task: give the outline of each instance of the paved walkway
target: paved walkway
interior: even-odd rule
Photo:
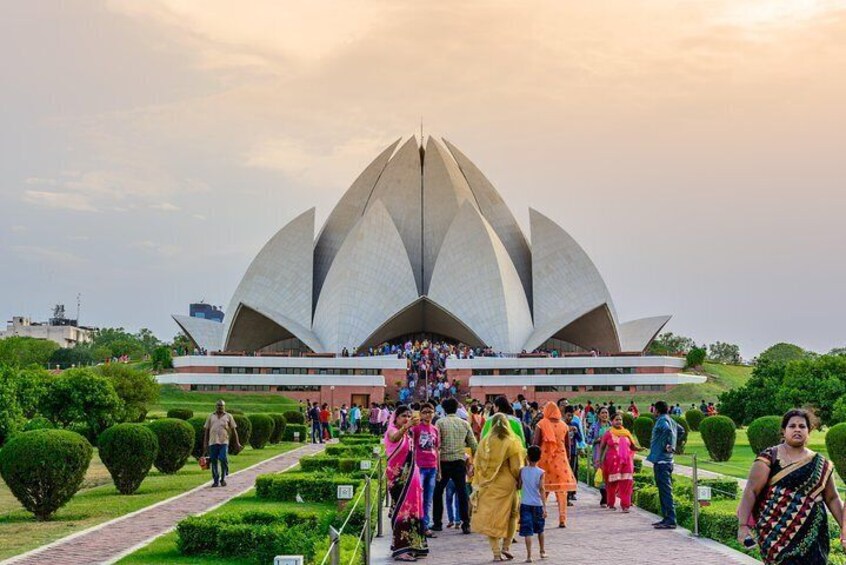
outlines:
[[[114,562],[173,529],[179,521],[188,516],[207,512],[252,488],[256,477],[261,474],[281,471],[295,465],[302,456],[313,454],[323,449],[324,445],[307,445],[279,455],[230,475],[225,488],[211,489],[210,483],[146,508],[67,537],[35,550],[10,559],[2,563],[32,565],[48,563],[60,563],[64,565],[85,565]]]
[[[650,525],[659,518],[635,507],[629,515],[600,508],[598,492],[580,485],[578,500],[568,513],[568,529],[551,528],[546,531],[546,548],[549,558],[542,560],[538,559],[537,539],[533,543],[533,551],[536,562],[554,564],[592,565],[598,563],[624,563],[628,565],[650,565],[669,561],[702,565],[760,564],[754,559],[710,540],[695,538],[685,529],[655,531]],[[466,536],[457,531],[443,530],[437,539],[430,540],[430,557],[421,563],[444,565],[471,565],[491,563],[492,559],[487,539],[477,533]],[[386,520],[385,537],[374,540],[373,551],[373,563],[380,565],[397,563],[390,558],[390,526]],[[522,563],[526,557],[524,540],[518,537],[518,544],[511,546],[516,559],[511,563]],[[548,508],[551,519],[547,522],[556,525],[557,505],[551,504]]]

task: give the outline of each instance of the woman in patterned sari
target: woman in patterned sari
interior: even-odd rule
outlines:
[[[391,548],[393,558],[398,561],[414,561],[429,554],[423,521],[422,485],[420,473],[415,458],[414,443],[410,434],[410,428],[419,422],[419,418],[413,418],[410,410],[407,406],[401,405],[396,409],[384,437],[387,456],[387,464],[386,473],[392,502],[389,516],[391,521],[393,537]]]
[[[821,455],[806,448],[811,428],[811,418],[806,410],[794,409],[785,413],[781,425],[784,442],[764,450],[754,462],[737,513],[739,522],[738,541],[750,547],[757,544],[764,563],[783,565],[822,565],[828,563],[830,544],[826,506],[838,523],[843,527],[843,506],[834,483],[832,463]],[[846,533],[841,533],[840,544],[846,546]]]

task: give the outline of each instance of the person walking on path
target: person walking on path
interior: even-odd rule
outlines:
[[[490,433],[481,440],[474,461],[472,529],[476,532],[487,536],[492,550],[494,561],[510,560],[514,558],[510,550],[519,514],[518,499],[516,488],[522,465],[523,455],[523,448],[517,437],[513,432],[505,414],[497,413],[491,419]]]
[[[434,492],[433,515],[432,531],[442,531],[444,491],[449,480],[453,481],[455,487],[460,519],[462,524],[462,533],[470,534],[470,522],[468,512],[468,500],[466,486],[466,479],[467,467],[465,459],[465,448],[469,448],[474,455],[478,446],[470,425],[466,421],[456,417],[457,401],[453,398],[447,398],[441,404],[447,416],[439,419],[436,423],[440,436],[441,445],[440,454],[440,475]]]
[[[840,544],[846,549],[846,537],[843,506],[834,482],[832,463],[820,454],[806,448],[812,427],[811,415],[804,409],[791,409],[783,416],[781,424],[783,443],[765,449],[754,461],[737,511],[738,523],[738,542],[748,547],[757,543],[764,563],[784,565],[820,565],[828,563],[830,545],[826,505],[841,529]]]
[[[431,516],[431,510],[432,500],[439,470],[439,459],[440,435],[437,427],[431,423],[434,416],[434,405],[425,402],[420,409],[420,422],[412,427],[417,461],[421,476],[423,492],[423,520],[426,536],[432,538],[437,537],[430,529],[432,525]]]
[[[544,471],[537,466],[541,456],[541,451],[539,447],[533,445],[528,448],[527,456],[528,464],[521,470],[518,485],[521,491],[520,518],[519,535],[525,539],[527,555],[525,562],[529,563],[533,562],[532,553],[532,535],[538,535],[540,558],[547,558],[544,545],[544,534],[545,520],[547,516],[546,499],[546,493],[544,489]]]
[[[609,414],[606,406],[601,406],[597,413],[597,419],[590,428],[588,434],[588,442],[593,448],[592,459],[594,471],[602,469],[600,460],[601,450],[600,443],[604,435],[610,428]],[[600,495],[600,506],[603,508],[607,507],[607,491],[604,483],[599,487]]]
[[[320,410],[317,402],[314,402],[308,411],[307,415],[311,425],[311,438],[313,444],[319,443],[323,443],[320,421]]]
[[[371,435],[381,435],[381,426],[380,422],[381,412],[380,408],[378,404],[374,402],[371,405],[369,416],[369,423],[370,431]]]
[[[520,439],[524,449],[527,445],[522,423],[518,418],[514,416],[514,409],[505,396],[499,396],[494,401],[495,413],[502,413],[506,415],[510,426],[515,435]],[[490,418],[483,426],[481,434],[481,438],[485,438],[489,433],[491,426]]]
[[[576,480],[570,467],[568,457],[569,446],[568,441],[568,427],[561,419],[561,413],[557,405],[549,401],[544,407],[544,418],[539,422],[534,435],[535,444],[541,449],[541,458],[539,462],[539,467],[544,470],[544,485],[546,492],[554,492],[559,506],[559,528],[566,528],[568,500],[567,493],[576,490]]]
[[[349,433],[354,434],[359,430],[359,426],[361,411],[357,404],[353,403],[350,412],[350,426]]]
[[[404,405],[399,405],[389,423],[384,438],[387,460],[386,474],[391,501],[389,515],[392,527],[392,542],[391,549],[393,558],[398,561],[416,561],[418,557],[425,557],[429,553],[423,520],[423,493],[420,473],[416,460],[416,449],[411,428],[419,423],[419,419],[412,416],[411,409]]]
[[[664,401],[657,401],[655,405],[655,411],[658,416],[652,431],[650,446],[650,452],[646,460],[652,463],[656,487],[658,487],[661,510],[663,519],[653,524],[656,529],[673,529],[677,527],[672,488],[673,458],[678,438],[677,425],[668,414],[668,404]]]
[[[321,408],[319,414],[320,430],[322,441],[329,441],[331,438],[330,425],[331,413],[327,403],[324,403]]]
[[[601,449],[600,460],[602,464],[603,474],[607,492],[608,510],[616,510],[616,501],[619,497],[622,512],[628,513],[632,502],[634,463],[634,453],[641,450],[628,430],[623,427],[623,414],[619,412],[613,417],[611,429],[605,433],[600,443]]]
[[[204,425],[203,453],[210,457],[210,464],[212,472],[213,482],[212,487],[226,487],[226,478],[229,474],[228,461],[228,449],[231,435],[234,439],[236,448],[239,452],[241,448],[237,432],[237,425],[233,417],[225,411],[225,403],[222,399],[216,402],[216,411],[208,416]]]
[[[567,425],[569,429],[568,433],[569,437],[569,463],[574,477],[578,478],[579,452],[585,448],[585,444],[581,426],[581,419],[576,415],[574,406],[566,406],[564,412],[564,421]],[[568,493],[568,505],[572,505],[572,501],[576,501],[576,492],[572,491]]]

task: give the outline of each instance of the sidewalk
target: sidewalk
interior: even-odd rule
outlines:
[[[209,483],[167,500],[59,540],[37,549],[9,559],[1,563],[32,565],[47,563],[60,563],[64,565],[88,565],[96,563],[111,563],[173,529],[179,521],[188,516],[207,512],[252,488],[256,477],[261,474],[281,471],[295,465],[301,457],[316,453],[324,448],[323,444],[309,444],[284,453],[230,475],[227,480],[228,487],[212,489]]]
[[[598,492],[580,485],[577,503],[568,510],[568,529],[557,529],[557,506],[551,503],[548,508],[551,518],[546,521],[554,527],[546,530],[546,548],[549,558],[544,560],[538,559],[537,539],[533,543],[535,562],[552,564],[592,565],[598,563],[624,563],[628,565],[649,565],[669,561],[703,565],[760,564],[757,560],[710,540],[693,537],[686,529],[654,531],[650,523],[659,520],[657,516],[636,508],[629,515],[600,508]],[[423,563],[436,563],[440,565],[473,565],[490,563],[492,559],[487,539],[479,534],[463,535],[459,531],[443,530],[437,539],[429,540],[430,556]],[[372,563],[379,565],[396,563],[390,557],[390,524],[385,520],[385,537],[374,539]],[[513,563],[522,563],[526,557],[524,541],[518,537],[518,544],[511,546],[515,557]]]

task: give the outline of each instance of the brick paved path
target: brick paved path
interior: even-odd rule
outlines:
[[[538,557],[537,538],[533,543],[533,555],[537,563],[552,565],[563,563],[570,565],[594,565],[598,563],[619,563],[627,565],[651,565],[664,562],[675,562],[702,565],[754,564],[760,562],[710,540],[693,538],[685,529],[656,531],[650,525],[659,518],[635,507],[629,515],[600,509],[598,492],[580,486],[578,500],[568,513],[568,529],[557,529],[557,506],[553,504],[547,506],[553,527],[546,530],[546,548],[549,558],[541,561]],[[444,529],[437,539],[430,540],[430,557],[421,563],[444,565],[473,565],[493,562],[487,539],[477,533],[466,536],[457,531]],[[381,565],[398,563],[389,558],[390,526],[386,520],[385,537],[374,540],[373,563]],[[524,539],[517,537],[519,543],[511,546],[515,557],[513,563],[522,563],[526,557]]]
[[[297,463],[300,457],[321,451],[325,445],[309,444],[264,461],[254,466],[228,476],[227,487],[212,489],[209,484],[134,513],[59,540],[49,545],[2,562],[31,565],[49,563],[60,563],[64,565],[86,565],[98,563],[111,563],[173,529],[180,520],[188,516],[206,512],[245,492],[253,487],[255,478],[262,473],[281,471]]]

